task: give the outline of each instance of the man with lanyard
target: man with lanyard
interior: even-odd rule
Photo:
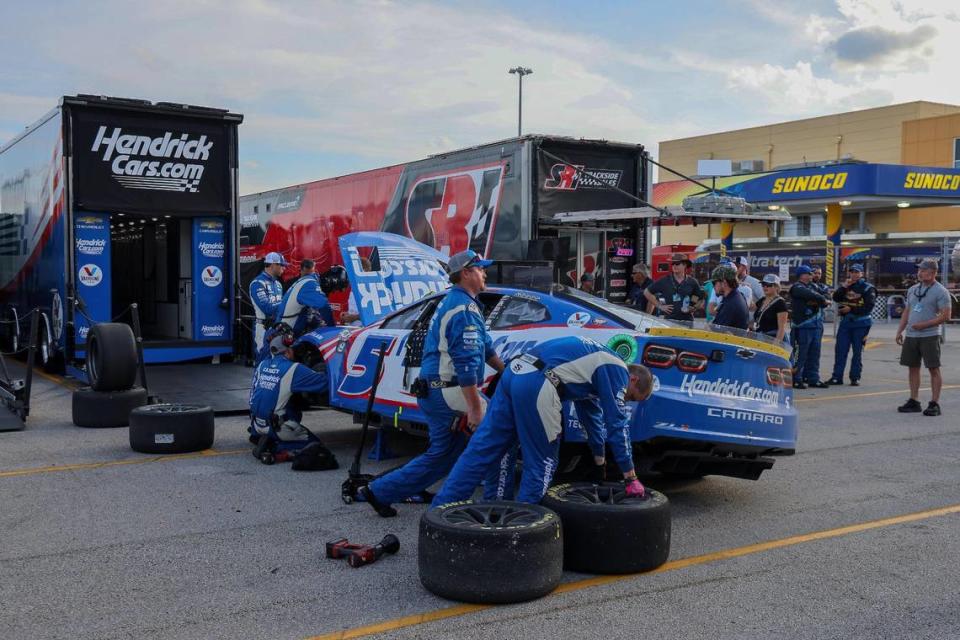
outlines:
[[[448,262],[449,277],[453,285],[433,314],[425,340],[420,376],[411,388],[418,399],[418,406],[427,418],[429,431],[429,443],[427,451],[400,468],[373,481],[358,491],[381,517],[393,517],[397,512],[390,504],[422,491],[447,475],[466,445],[468,435],[455,429],[461,416],[466,414],[467,429],[472,432],[482,420],[486,410],[486,401],[479,388],[484,383],[485,362],[499,372],[503,370],[503,362],[493,350],[491,340],[486,332],[481,306],[476,296],[485,289],[486,268],[493,263],[471,249],[453,255]]]
[[[437,506],[469,498],[484,477],[484,499],[511,499],[513,491],[513,466],[500,463],[518,440],[523,457],[523,470],[516,501],[538,504],[548,488],[557,467],[562,426],[562,401],[574,401],[596,465],[604,462],[606,440],[610,445],[630,496],[642,496],[645,490],[637,479],[632,459],[629,419],[624,402],[644,400],[652,392],[652,380],[640,365],[627,365],[610,350],[589,338],[573,336],[552,339],[535,346],[527,353],[512,359],[497,387],[487,415],[432,503]]]
[[[267,254],[264,260],[264,270],[256,277],[252,281],[249,287],[249,294],[255,310],[256,322],[254,330],[254,351],[257,355],[257,363],[259,363],[261,351],[265,348],[265,334],[267,329],[273,325],[275,313],[283,297],[283,290],[280,278],[287,263],[281,254],[274,252]]]
[[[641,263],[633,264],[631,275],[632,283],[627,296],[627,303],[637,308],[642,311],[646,309],[647,303],[644,292],[649,286],[653,284],[653,280],[649,278],[647,269],[645,265]]]
[[[921,372],[921,363],[928,369],[931,381],[931,400],[922,413],[926,416],[941,416],[939,398],[942,387],[942,378],[940,367],[942,325],[950,320],[952,309],[952,301],[949,291],[936,279],[939,265],[935,259],[923,259],[918,266],[918,282],[908,290],[904,312],[901,318],[896,336],[896,343],[902,346],[900,364],[909,368],[910,399],[897,410],[902,413],[920,412],[919,391]]]
[[[842,385],[847,356],[851,346],[853,351],[850,368],[849,377],[851,386],[858,386],[862,373],[862,354],[866,337],[870,330],[872,323],[871,315],[876,299],[876,288],[863,279],[863,267],[859,264],[853,264],[848,268],[848,280],[833,293],[833,300],[839,303],[838,313],[842,316],[837,333],[835,348],[835,361],[831,379],[826,382],[830,385]]]
[[[809,386],[816,388],[824,388],[828,386],[819,379],[819,364],[823,326],[822,308],[829,304],[828,300],[811,286],[812,270],[808,265],[800,265],[795,272],[799,280],[790,288],[792,330],[795,358],[794,389],[805,389]]]
[[[655,308],[660,314],[668,319],[678,321],[693,322],[693,311],[704,296],[703,291],[698,282],[693,278],[687,275],[687,269],[692,267],[692,263],[684,253],[675,253],[671,258],[671,276],[661,278],[645,290],[643,294],[648,302],[648,313],[652,313]]]
[[[749,311],[745,293],[739,289],[746,286],[739,283],[736,269],[731,266],[720,265],[713,272],[711,278],[715,293],[722,298],[716,310],[712,325],[725,326],[746,330],[749,325]]]
[[[259,459],[266,450],[274,453],[299,451],[312,443],[320,441],[301,424],[303,403],[300,393],[314,393],[325,394],[328,390],[328,379],[325,373],[317,372],[306,366],[293,361],[293,335],[288,331],[277,331],[268,346],[269,356],[261,361],[256,369],[249,401],[251,423],[249,429],[251,440],[257,445],[254,453]],[[314,468],[337,468],[335,458],[326,448],[323,464]]]

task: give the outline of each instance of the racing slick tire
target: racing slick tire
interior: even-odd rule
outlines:
[[[88,334],[86,347],[87,355],[86,361],[87,365],[86,370],[91,388],[97,391],[117,391],[129,389],[134,385],[139,361],[134,334],[130,326],[122,323],[98,323],[91,327]]]
[[[142,387],[137,386],[121,391],[104,392],[96,391],[88,387],[82,387],[72,392],[72,421],[76,426],[94,428],[124,427],[128,425],[131,413],[135,409],[147,404],[147,391]]]
[[[448,599],[473,603],[515,603],[539,598],[553,591],[560,582],[563,568],[563,541],[561,521],[557,514],[543,506],[509,501],[476,502],[462,501],[428,509],[420,519],[418,558],[420,581],[426,589],[437,595]]]
[[[129,436],[130,445],[133,450],[144,453],[184,453],[210,449],[214,440],[214,411],[208,406],[177,404],[155,404],[141,407],[131,412]]]
[[[665,495],[647,488],[643,497],[627,497],[623,484],[610,482],[600,483],[577,482],[552,486],[546,493],[541,504],[557,513],[562,520],[564,533],[564,569],[599,574],[625,574],[651,570],[665,563],[669,555],[671,531],[671,515],[669,501]]]

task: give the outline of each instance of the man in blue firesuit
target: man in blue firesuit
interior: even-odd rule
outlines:
[[[328,379],[325,373],[318,372],[294,361],[292,348],[293,336],[289,331],[277,332],[268,344],[269,356],[260,362],[255,371],[249,402],[251,421],[249,429],[252,441],[266,437],[271,450],[296,450],[318,440],[301,425],[303,404],[298,393],[326,393],[328,389]]]
[[[249,294],[255,310],[256,322],[254,330],[254,351],[257,356],[257,364],[260,360],[260,354],[265,352],[265,334],[268,328],[273,325],[275,314],[283,296],[282,284],[280,278],[287,263],[281,254],[274,252],[267,254],[264,260],[264,270],[257,277],[253,279],[249,287]]]
[[[863,279],[863,267],[859,264],[853,264],[848,268],[848,280],[834,292],[833,299],[839,303],[838,313],[842,316],[837,332],[835,348],[835,359],[832,377],[826,384],[837,385],[843,384],[843,376],[848,353],[852,347],[853,353],[849,372],[850,386],[858,386],[862,373],[862,354],[866,338],[872,324],[872,313],[876,299],[876,290],[874,286]]]
[[[579,419],[586,431],[589,446],[597,463],[604,459],[605,442],[609,444],[626,483],[628,495],[643,495],[644,489],[637,479],[632,459],[629,419],[624,402],[645,400],[652,387],[649,371],[638,365],[627,365],[609,349],[588,338],[574,336],[552,339],[511,360],[501,379],[486,416],[433,502],[437,506],[469,498],[484,477],[484,499],[508,498],[513,494],[512,466],[500,462],[518,440],[523,457],[523,471],[516,500],[538,504],[548,488],[557,467],[562,426],[562,401],[574,401]]]
[[[321,285],[320,277],[312,270],[294,282],[283,296],[274,316],[274,327],[268,331],[265,339],[269,341],[280,331],[289,330],[295,339],[319,326],[320,321],[327,326],[335,326],[332,310],[326,294]],[[330,290],[336,290],[345,287],[347,282],[345,271],[342,266],[335,265],[325,275]],[[260,358],[268,355],[265,347],[261,351]]]
[[[448,266],[450,280],[453,284],[433,315],[425,340],[420,376],[416,382],[418,405],[428,420],[429,444],[427,451],[400,468],[379,478],[359,491],[381,517],[391,517],[397,514],[391,504],[422,491],[444,477],[454,464],[466,445],[468,435],[455,429],[461,416],[466,415],[467,428],[471,431],[483,420],[487,402],[479,389],[484,381],[485,363],[501,372],[503,363],[493,350],[491,340],[486,332],[481,305],[476,296],[485,289],[486,267],[493,263],[471,249],[451,256]]]
[[[808,387],[826,388],[827,384],[820,380],[819,373],[821,342],[823,331],[823,319],[822,308],[828,305],[829,301],[812,286],[812,269],[806,265],[801,265],[796,269],[797,281],[790,289],[792,333],[795,353],[795,369],[793,385],[794,389],[804,389]]]

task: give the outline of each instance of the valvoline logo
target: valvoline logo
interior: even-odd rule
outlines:
[[[92,264],[87,264],[80,267],[78,278],[82,285],[93,287],[98,285],[103,279],[103,271],[99,266]]]
[[[220,284],[224,278],[221,269],[216,266],[208,266],[203,268],[201,275],[202,283],[209,287],[214,287]]]

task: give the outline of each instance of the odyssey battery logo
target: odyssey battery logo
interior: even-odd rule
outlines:
[[[559,163],[553,165],[550,169],[549,174],[544,183],[544,190],[555,190],[574,191],[578,189],[603,189],[613,187],[619,187],[623,170],[590,168],[583,165],[572,165]]]
[[[201,273],[201,277],[203,284],[209,287],[214,287],[219,285],[223,279],[223,275],[221,269],[215,266],[207,266],[209,267],[204,267]]]
[[[92,264],[86,264],[81,267],[78,274],[78,278],[82,285],[92,287],[97,286],[103,280],[103,271],[99,266]]]

